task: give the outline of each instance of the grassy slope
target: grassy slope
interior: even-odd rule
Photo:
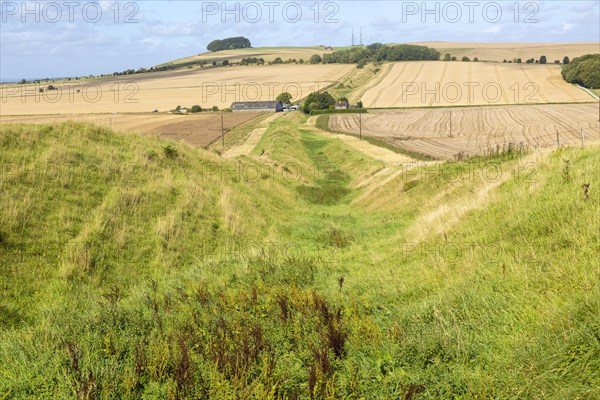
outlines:
[[[255,150],[257,158],[224,161],[211,153],[177,145],[177,157],[168,157],[167,141],[119,135],[87,125],[69,123],[51,126],[1,126],[0,138],[2,172],[0,214],[0,398],[68,397],[173,398],[179,397],[308,398],[311,391],[318,397],[395,398],[416,394],[413,398],[592,398],[600,386],[600,310],[597,217],[600,203],[597,149],[567,150],[532,159],[473,160],[470,164],[434,164],[410,169],[386,183],[355,189],[357,184],[381,170],[379,163],[304,125],[306,117],[290,113],[272,124]],[[582,183],[592,184],[588,199],[583,197]],[[503,184],[489,183],[499,169]]]

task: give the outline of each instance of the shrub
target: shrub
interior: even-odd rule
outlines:
[[[322,62],[322,57],[320,56],[321,55],[315,54],[311,56],[309,61],[311,65],[312,64],[317,64]]]
[[[202,109],[200,105],[194,105],[192,106],[190,111],[193,113],[198,113],[202,111]]]
[[[540,65],[541,64],[545,64],[547,63],[547,59],[545,55],[542,55],[539,60]]]
[[[451,61],[451,57],[452,58],[450,54],[448,53],[447,52],[444,56],[443,62],[444,61]]]
[[[467,62],[470,61],[469,57],[465,56],[463,56],[462,59],[463,62]]]
[[[178,156],[178,152],[176,148],[171,145],[168,145],[163,147],[163,153],[165,157],[165,158],[170,159],[172,160],[177,158]]]

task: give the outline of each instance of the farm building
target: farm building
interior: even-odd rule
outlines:
[[[336,103],[335,104],[335,109],[348,109],[349,107],[349,103],[347,102],[338,102]]]
[[[230,106],[231,110],[235,112],[250,111],[256,112],[257,111],[264,111],[283,112],[283,105],[281,101],[257,101],[255,102],[235,102]]]

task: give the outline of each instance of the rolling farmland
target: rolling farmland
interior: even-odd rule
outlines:
[[[380,75],[374,77],[361,99],[366,107],[378,108],[389,107],[469,106],[474,105],[556,103],[557,102],[588,102],[594,100],[582,90],[563,81],[560,72],[560,67],[556,65],[537,65],[460,62],[429,62],[400,62],[385,65]]]
[[[104,78],[82,84],[75,81],[62,85],[57,85],[57,90],[47,90],[47,83],[42,85],[4,85],[0,86],[1,115],[64,114],[150,112],[156,109],[163,111],[174,109],[177,105],[188,106],[198,104],[205,108],[215,106],[222,109],[230,106],[232,102],[244,101],[272,100],[283,91],[289,91],[295,100],[304,97],[312,91],[320,89],[339,79],[353,69],[354,65],[291,65],[253,66],[238,66],[163,72]]]
[[[535,105],[492,107],[482,107],[447,109],[421,109],[378,111],[362,115],[362,134],[379,138],[405,150],[428,155],[440,159],[451,159],[457,154],[462,152],[467,155],[483,154],[497,146],[506,146],[510,143],[517,145],[521,143],[534,147],[549,147],[556,146],[556,132],[559,132],[561,145],[572,145],[581,143],[580,129],[584,128],[587,142],[599,141],[598,104],[563,104],[559,105]],[[330,115],[330,127],[335,130],[357,134],[359,130],[359,116],[355,114]]]
[[[221,113],[207,113],[193,114],[186,116],[167,114],[148,113],[144,114],[79,114],[44,116],[22,116],[4,117],[0,120],[1,124],[22,123],[44,124],[68,121],[87,122],[121,132],[133,132],[145,135],[157,136],[167,139],[182,141],[195,146],[206,146],[218,139],[221,133]],[[256,117],[258,113],[226,113],[224,120],[224,128],[227,130],[244,123]]]

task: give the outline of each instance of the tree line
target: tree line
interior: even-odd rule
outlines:
[[[384,45],[380,43],[374,43],[367,46],[359,46],[348,49],[340,50],[322,56],[322,63],[327,64],[333,63],[346,64],[357,64],[360,68],[370,62],[397,61],[410,61],[439,60],[441,54],[436,50],[425,46],[404,44],[400,45]],[[317,57],[313,56],[310,63],[317,63],[313,61],[318,61]]]
[[[588,54],[583,56],[575,58],[568,64],[563,66],[562,71],[562,75],[565,80],[570,83],[578,84],[587,88],[594,89],[600,89],[600,54]]]

